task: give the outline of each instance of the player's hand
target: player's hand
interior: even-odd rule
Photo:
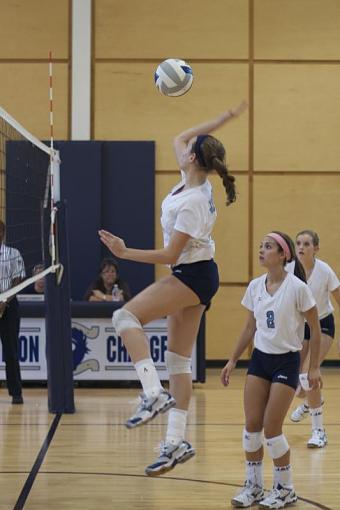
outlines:
[[[232,370],[235,368],[236,364],[236,363],[231,360],[229,360],[222,370],[220,375],[220,379],[223,386],[227,386],[229,385],[230,377]]]
[[[320,368],[310,368],[308,372],[308,380],[310,388],[313,389],[322,388],[323,386],[323,382],[321,377]]]
[[[120,238],[104,230],[100,230],[99,235],[100,239],[114,255],[120,258],[124,258],[124,255],[126,251],[126,247],[124,241]]]
[[[241,102],[237,107],[230,109],[230,113],[231,113],[233,117],[237,117],[243,113],[248,107],[248,104],[245,100]]]

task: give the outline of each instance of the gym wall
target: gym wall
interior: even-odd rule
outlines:
[[[224,190],[217,176],[212,177],[219,214],[215,235],[222,285],[207,316],[207,359],[227,359],[246,317],[240,302],[248,281],[261,272],[257,259],[258,245],[264,234],[273,229],[279,229],[292,235],[304,228],[316,229],[321,239],[320,257],[329,263],[340,277],[340,244],[338,235],[340,187],[340,96],[338,92],[340,79],[340,2],[333,0],[181,0],[165,3],[158,0],[93,0],[92,8],[92,139],[97,140],[154,140],[156,144],[156,208],[155,212],[156,246],[160,245],[159,211],[162,198],[179,176],[172,150],[172,138],[180,131],[235,105],[244,98],[249,101],[249,112],[227,125],[216,134],[226,145],[230,170],[236,175],[239,195],[237,202],[229,208],[224,207]],[[70,138],[71,34],[71,2],[47,0],[0,0],[0,104],[41,139],[49,137],[47,57],[49,49],[53,49],[55,63],[55,136],[59,139]],[[159,61],[169,57],[185,58],[193,67],[194,83],[190,92],[181,98],[166,98],[157,93],[153,83],[153,73]],[[166,269],[157,268],[156,277],[165,275]],[[334,345],[328,358],[338,358]]]

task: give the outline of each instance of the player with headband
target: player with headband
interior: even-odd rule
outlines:
[[[160,456],[145,469],[148,476],[157,476],[190,459],[195,455],[195,449],[184,439],[188,411],[192,388],[191,363],[192,351],[203,313],[218,289],[219,283],[218,270],[214,259],[215,245],[211,235],[216,218],[216,210],[208,177],[214,170],[218,174],[225,189],[227,206],[236,200],[235,178],[229,173],[225,160],[226,156],[224,145],[210,133],[242,113],[247,106],[243,102],[239,107],[222,113],[218,117],[180,133],[174,140],[174,150],[182,175],[182,180],[170,192],[163,201],[161,219],[165,248],[152,250],[139,250],[126,247],[123,240],[105,231],[100,231],[100,238],[116,257],[139,262],[171,265],[172,273],[149,286],[112,315],[116,331],[121,337],[131,357],[143,387],[143,394],[140,406],[126,424],[128,428],[133,428],[148,422],[158,414],[170,410],[165,440],[161,445]],[[163,389],[150,354],[150,349],[142,327],[146,323],[164,316],[168,316],[168,342],[166,356],[166,364],[170,381],[170,394]]]
[[[310,326],[311,334],[310,346],[311,352],[308,373],[308,380],[311,387],[317,387],[321,381],[319,367],[320,330],[315,301],[310,290],[305,282],[305,274],[302,266],[296,258],[294,243],[286,234],[275,231],[266,235],[260,245],[259,252],[259,261],[261,266],[267,269],[267,273],[251,281],[241,303],[249,310],[247,320],[230,359],[222,370],[221,379],[223,385],[228,386],[232,372],[238,360],[254,339],[254,347],[247,374],[244,392],[245,427],[243,433],[243,446],[246,458],[246,482],[240,493],[231,500],[232,506],[244,508],[257,503],[261,508],[278,509],[297,501],[297,497],[293,486],[289,444],[282,430],[284,420],[294,396],[299,380],[300,352],[302,348],[304,325],[305,318]],[[262,464],[265,443],[269,454],[273,461],[273,489],[266,497],[263,488],[263,469]],[[285,264],[295,259],[295,274],[288,273],[285,269]]]

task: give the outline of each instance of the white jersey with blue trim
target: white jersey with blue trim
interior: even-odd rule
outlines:
[[[340,282],[337,276],[331,267],[325,262],[316,258],[313,269],[307,281],[308,286],[311,290],[317,304],[318,314],[320,320],[331,314],[334,310],[334,309],[330,300],[330,293],[337,289],[340,285]],[[295,262],[294,261],[286,265],[286,270],[294,274]]]
[[[162,204],[162,210],[161,223],[163,231],[164,247],[168,245],[174,230],[188,234],[191,238],[188,241],[175,264],[176,265],[184,263],[186,264],[213,258],[215,251],[215,244],[211,237],[211,234],[217,215],[212,193],[212,186],[208,179],[201,185],[191,188],[184,189],[176,193],[182,187],[185,185],[185,175],[183,180],[173,188],[171,192],[167,195]]]
[[[291,273],[287,273],[286,277],[274,295],[270,295],[266,288],[267,273],[251,281],[242,300],[242,305],[254,313],[256,324],[256,331],[254,340],[254,344],[256,348],[265,353],[272,354],[282,354],[291,351],[301,351],[304,337],[304,318],[303,313],[311,309],[316,303],[310,290],[306,284]]]

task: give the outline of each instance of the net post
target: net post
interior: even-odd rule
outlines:
[[[48,385],[48,408],[50,413],[75,413],[73,383],[73,362],[70,293],[69,261],[66,214],[66,208],[65,203],[59,202],[55,204],[56,212],[56,234],[58,249],[58,259],[63,268],[63,277],[59,283],[55,274],[49,274],[46,279],[47,288],[46,297],[46,350]]]

